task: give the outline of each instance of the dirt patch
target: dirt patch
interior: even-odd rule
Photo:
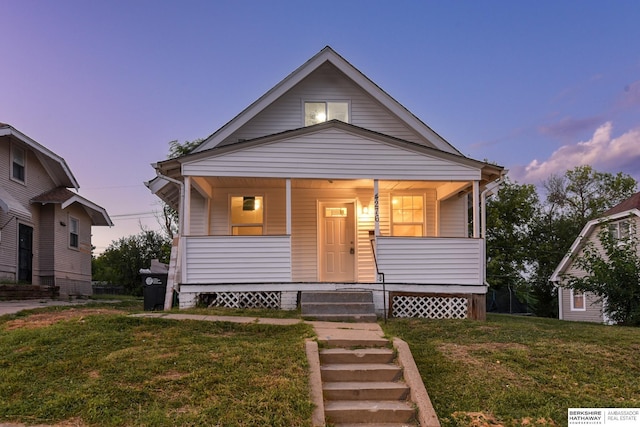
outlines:
[[[459,361],[462,366],[467,366],[470,372],[480,373],[484,375],[490,374],[496,378],[500,378],[504,381],[515,384],[521,384],[527,381],[527,379],[512,371],[509,367],[505,365],[501,359],[505,351],[528,351],[527,347],[521,344],[513,343],[499,343],[491,342],[489,343],[460,345],[448,343],[440,345],[438,349],[447,357],[454,360]]]
[[[71,308],[71,309],[55,312],[39,313],[33,314],[27,317],[21,318],[6,322],[4,326],[5,330],[26,329],[35,329],[49,326],[58,322],[72,320],[83,321],[86,316],[94,315],[115,314],[123,314],[123,311],[111,309]]]
[[[466,426],[471,427],[496,427],[515,426],[538,427],[550,427],[558,425],[552,420],[543,418],[535,419],[527,417],[520,420],[513,420],[506,424],[499,422],[493,415],[480,412],[456,412],[451,415],[458,423],[462,423]]]

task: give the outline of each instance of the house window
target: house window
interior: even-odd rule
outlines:
[[[263,196],[233,196],[231,199],[231,229],[232,235],[263,235],[264,208]]]
[[[26,154],[24,149],[16,146],[12,146],[12,178],[17,181],[24,183],[25,182],[26,158]]]
[[[586,300],[584,292],[582,292],[571,289],[570,291],[571,307],[571,311],[586,311]]]
[[[608,227],[609,232],[615,241],[621,241],[628,240],[630,236],[630,225],[629,221],[618,221],[620,222],[610,223]]]
[[[76,249],[79,247],[79,220],[75,218],[69,217],[69,247]]]
[[[422,195],[402,195],[392,197],[392,235],[404,237],[420,237],[424,235],[424,204]]]
[[[308,126],[324,122],[330,120],[339,120],[345,122],[349,122],[349,106],[348,102],[305,102],[304,106],[305,112],[305,126]]]

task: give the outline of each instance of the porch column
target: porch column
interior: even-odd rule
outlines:
[[[374,199],[374,219],[375,235],[377,238],[380,234],[380,226],[379,203],[379,183],[378,179],[374,179],[373,185]]]
[[[473,206],[473,238],[480,238],[480,223],[479,200],[479,181],[475,180],[477,181],[473,181],[473,202],[472,200]]]
[[[184,215],[184,220],[183,225],[184,229],[182,235],[190,235],[190,226],[191,222],[190,218],[191,208],[191,176],[185,176],[184,195],[184,205],[183,209]]]
[[[291,206],[292,206],[291,199],[291,179],[287,177],[285,187],[285,191],[286,195],[285,200],[286,208],[285,206],[286,216],[286,235],[291,236],[292,229],[291,220],[292,214],[291,216],[292,211]]]

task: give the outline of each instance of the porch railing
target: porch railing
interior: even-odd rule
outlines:
[[[484,259],[484,243],[482,239],[462,238],[414,238],[392,237],[377,237],[377,260],[380,270],[384,271],[387,283],[409,283],[451,285],[464,285],[477,286],[483,284]]]
[[[183,238],[185,246],[182,263],[183,269],[183,283],[195,284],[200,283],[258,283],[291,282],[291,236],[191,236]]]

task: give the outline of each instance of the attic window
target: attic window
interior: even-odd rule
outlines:
[[[305,126],[308,126],[328,121],[329,120],[339,120],[345,122],[349,122],[349,102],[304,102],[305,114]]]
[[[25,156],[25,150],[21,148],[16,146],[12,146],[12,179],[24,183],[25,181],[25,171],[26,167]]]

